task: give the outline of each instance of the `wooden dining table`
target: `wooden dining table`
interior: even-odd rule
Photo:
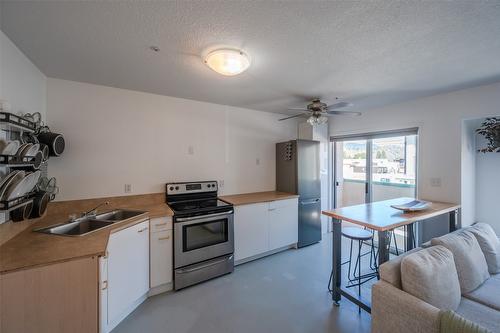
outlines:
[[[378,262],[379,266],[389,260],[389,256],[391,231],[399,227],[405,226],[407,230],[405,234],[406,239],[405,244],[405,250],[410,251],[415,245],[413,223],[424,221],[447,213],[449,217],[449,233],[457,229],[457,218],[460,205],[451,203],[424,200],[430,202],[430,207],[424,210],[412,212],[406,212],[390,207],[393,205],[401,205],[416,200],[413,198],[405,197],[363,204],[322,211],[323,214],[332,218],[333,225],[332,268],[333,272],[331,281],[333,287],[332,298],[334,305],[338,306],[342,296],[353,302],[361,308],[370,313],[372,308],[369,303],[355,296],[345,289],[342,288],[341,273],[341,250],[342,222],[346,221],[368,229],[377,231],[378,237]]]

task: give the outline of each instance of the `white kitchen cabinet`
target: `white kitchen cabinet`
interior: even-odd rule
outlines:
[[[298,200],[296,199],[291,199],[274,201],[269,203],[269,247],[271,251],[291,244],[297,243],[298,239]]]
[[[171,229],[151,233],[151,255],[150,270],[151,288],[158,287],[172,282],[173,264],[172,231]]]
[[[152,218],[150,221],[151,233],[156,232],[168,230],[172,230],[173,229],[172,222],[172,217],[161,217],[157,218]]]
[[[269,202],[235,206],[234,221],[235,261],[238,262],[249,258],[258,256],[277,249],[296,244],[298,239],[298,199],[294,198]]]
[[[149,238],[149,219],[114,233],[110,234],[107,250],[107,257],[101,259],[101,304],[100,308],[101,314],[101,332],[109,332],[141,303],[146,299],[149,288],[149,253],[150,249]]]
[[[234,210],[234,227],[235,259],[236,261],[262,253],[268,250],[269,246],[268,215],[269,214],[268,210],[269,206],[267,202],[248,205],[236,206]]]

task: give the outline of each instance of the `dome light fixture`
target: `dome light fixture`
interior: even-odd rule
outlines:
[[[234,76],[239,74],[247,70],[250,65],[250,59],[248,55],[243,51],[238,49],[228,48],[221,48],[212,51],[207,54],[203,59],[204,63],[210,68],[216,72],[222,75],[229,76]]]

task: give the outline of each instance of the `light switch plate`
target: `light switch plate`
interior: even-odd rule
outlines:
[[[441,178],[435,177],[437,178],[432,178],[430,179],[430,183],[432,187],[441,187]]]

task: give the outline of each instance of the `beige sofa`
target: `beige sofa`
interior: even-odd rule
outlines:
[[[414,249],[380,266],[380,280],[372,288],[372,333],[398,332],[411,333],[441,333],[441,315],[444,310],[451,310],[460,316],[491,332],[500,332],[500,240],[489,225],[477,224],[472,226],[432,240],[427,247]]]

